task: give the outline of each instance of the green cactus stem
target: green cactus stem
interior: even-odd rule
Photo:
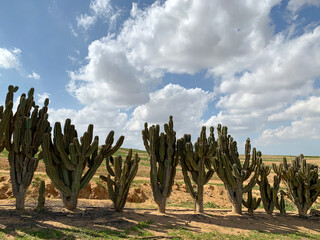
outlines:
[[[242,214],[242,195],[250,190],[255,186],[258,175],[258,166],[261,161],[261,152],[256,152],[256,148],[253,148],[251,162],[250,157],[251,148],[250,139],[247,139],[245,146],[245,159],[242,165],[240,161],[239,156],[237,148],[237,144],[230,135],[227,135],[227,127],[220,128],[222,127],[219,123],[217,130],[218,130],[218,142],[217,153],[213,160],[213,166],[219,177],[223,182],[228,193],[228,196],[232,204],[232,212],[238,214]],[[244,182],[249,179],[253,172],[253,175],[246,186],[242,186]]]
[[[49,99],[45,100],[43,108],[39,110],[39,106],[35,105],[33,94],[35,89],[31,88],[27,94],[22,94],[15,113],[13,113],[13,100],[14,94],[18,89],[18,87],[9,86],[5,104],[5,109],[1,108],[0,113],[1,117],[0,130],[0,137],[2,132],[3,134],[0,141],[0,150],[6,148],[9,153],[8,158],[10,166],[10,174],[13,193],[16,199],[16,210],[24,210],[24,203],[26,190],[31,183],[34,173],[42,156],[42,152],[36,157],[44,135],[45,133],[49,133],[51,129],[48,119],[48,109]]]
[[[320,168],[316,165],[307,163],[302,153],[300,156],[292,160],[291,164],[287,163],[285,156],[283,159],[283,168],[281,172],[281,176],[283,180],[286,187],[285,195],[294,203],[297,208],[300,217],[306,217],[308,211],[312,205],[317,199],[320,194],[320,181],[318,172]]]
[[[107,182],[108,192],[110,197],[114,204],[114,209],[118,212],[122,212],[126,202],[129,191],[130,186],[138,170],[138,164],[140,159],[137,153],[135,155],[132,159],[132,149],[129,149],[128,154],[123,164],[122,156],[118,156],[114,158],[111,156],[108,158],[106,158],[106,166],[108,173],[107,177],[100,175],[101,179]],[[113,168],[109,165],[112,164]]]
[[[196,211],[202,213],[204,212],[203,207],[203,194],[204,186],[211,178],[214,173],[214,170],[212,164],[212,158],[215,154],[217,143],[215,140],[213,131],[214,131],[213,127],[210,128],[210,135],[207,139],[206,134],[206,127],[203,126],[201,131],[200,136],[193,146],[191,142],[191,135],[184,135],[184,138],[179,139],[177,142],[177,152],[179,156],[180,162],[182,168],[182,172],[184,177],[184,181],[191,195],[195,201]],[[191,182],[190,175],[191,175],[193,181],[197,187],[197,191],[194,190]]]
[[[45,181],[41,181],[40,184],[38,199],[38,202],[36,210],[38,212],[42,212],[44,210],[45,200]]]
[[[66,119],[64,127],[64,132],[62,133],[61,125],[59,122],[55,122],[53,143],[50,134],[45,134],[42,146],[44,154],[44,162],[46,167],[46,171],[55,186],[60,191],[64,205],[67,209],[73,211],[76,209],[78,196],[79,191],[85,187],[94,175],[96,171],[101,164],[104,158],[109,157],[117,151],[123,143],[124,137],[120,137],[114,147],[112,147],[114,139],[114,133],[112,130],[108,135],[104,144],[99,151],[98,148],[99,140],[97,136],[93,139],[93,124],[89,125],[87,130],[79,140],[75,126],[71,124],[71,119]]]
[[[279,199],[278,193],[279,193],[280,184],[281,180],[281,173],[283,166],[283,164],[277,165],[273,163],[273,168],[275,173],[274,177],[273,186],[271,186],[268,179],[268,175],[270,174],[271,170],[269,166],[266,165],[265,166],[263,162],[260,166],[259,171],[259,176],[257,182],[258,183],[261,196],[264,209],[265,209],[266,213],[272,215],[273,212],[275,207],[279,210],[280,210],[281,215],[285,213],[285,205],[281,203],[284,201],[283,196]]]
[[[254,210],[256,210],[259,206],[261,202],[261,198],[253,198],[252,193],[252,189],[248,191],[247,197],[247,201],[246,202],[243,198],[242,203],[248,210],[248,213],[251,214],[253,214]]]
[[[144,145],[148,153],[151,167],[150,173],[150,177],[151,185],[155,202],[157,203],[159,212],[165,213],[166,203],[167,199],[171,193],[177,166],[178,162],[178,156],[175,156],[176,146],[176,133],[173,129],[173,123],[172,116],[170,116],[168,124],[165,124],[164,127],[165,133],[161,132],[160,134],[160,129],[159,125],[152,125],[148,130],[148,125],[149,124],[145,123],[145,128],[142,132],[143,142],[144,140]]]

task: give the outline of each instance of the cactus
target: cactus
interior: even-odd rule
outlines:
[[[280,199],[279,200],[278,194],[280,186],[281,178],[281,173],[283,166],[283,164],[277,165],[273,163],[273,168],[275,173],[274,178],[273,184],[272,188],[268,180],[268,175],[270,174],[271,170],[269,166],[263,164],[263,163],[260,165],[259,172],[259,176],[257,182],[258,183],[261,196],[262,200],[263,206],[267,214],[272,214],[275,206],[278,210],[280,210],[281,215],[285,213],[285,208],[283,196],[282,194]]]
[[[223,182],[228,193],[228,196],[232,204],[232,212],[239,214],[243,213],[242,212],[242,195],[250,190],[255,186],[258,175],[258,166],[261,161],[261,152],[257,152],[253,147],[251,163],[250,160],[250,154],[251,148],[250,139],[246,139],[245,150],[245,160],[243,164],[240,163],[239,154],[237,148],[237,144],[229,134],[227,137],[227,127],[220,128],[222,127],[219,123],[217,130],[218,130],[218,140],[217,154],[213,159],[213,163],[215,171],[217,172],[218,176]],[[244,181],[248,180],[253,172],[254,173],[246,186],[243,186]]]
[[[243,198],[242,203],[248,210],[248,212],[249,214],[253,214],[253,211],[256,210],[259,206],[261,202],[261,198],[259,198],[257,199],[252,197],[252,189],[248,191],[247,201],[246,202]]]
[[[165,133],[161,132],[160,134],[160,129],[159,125],[152,125],[148,130],[148,125],[149,124],[145,123],[145,128],[142,132],[143,141],[147,152],[148,152],[151,168],[150,173],[150,177],[151,185],[155,202],[157,203],[159,212],[165,213],[166,202],[171,193],[177,166],[178,162],[178,156],[175,156],[176,146],[176,133],[173,129],[173,124],[172,115],[169,118],[169,123],[164,125]]]
[[[215,153],[217,144],[214,138],[213,127],[210,128],[210,135],[207,140],[206,133],[206,127],[203,126],[201,132],[200,136],[197,141],[193,146],[191,142],[191,135],[186,135],[177,141],[177,150],[179,157],[183,175],[184,177],[184,181],[191,195],[195,199],[196,205],[195,203],[196,209],[195,210],[201,213],[203,212],[203,192],[204,186],[211,178],[214,173],[214,170],[212,164],[212,158]],[[197,191],[194,191],[190,178],[188,173],[190,173],[193,181],[197,187]]]
[[[41,181],[40,184],[38,199],[38,202],[36,210],[38,212],[40,212],[44,210],[45,198],[45,181]]]
[[[320,194],[320,181],[318,173],[319,166],[307,163],[302,153],[300,156],[292,160],[291,164],[288,164],[285,156],[283,159],[283,168],[281,172],[281,176],[287,189],[285,195],[296,205],[300,217],[306,217],[308,211],[312,205],[317,199]]]
[[[108,192],[110,197],[114,204],[114,209],[118,212],[122,212],[126,202],[129,191],[130,186],[138,170],[138,164],[140,159],[137,153],[135,155],[132,159],[132,149],[130,149],[122,167],[122,157],[120,156],[113,158],[112,157],[106,158],[106,166],[108,173],[107,177],[100,175],[101,179],[107,182]],[[113,169],[110,165],[110,161],[113,166]],[[111,179],[112,176],[115,179]]]
[[[93,124],[88,125],[88,130],[84,133],[79,142],[76,130],[70,119],[66,119],[64,127],[64,131],[63,135],[60,122],[55,122],[53,143],[50,134],[45,134],[42,145],[44,154],[44,162],[46,167],[46,171],[48,175],[61,194],[64,205],[67,209],[72,211],[76,209],[78,196],[79,191],[86,186],[93,176],[105,157],[109,157],[119,149],[123,142],[124,138],[123,136],[120,137],[114,147],[112,147],[114,133],[112,130],[108,135],[104,144],[98,152],[98,144],[99,140],[97,136],[93,139]]]
[[[8,91],[5,103],[5,110],[1,109],[0,137],[2,132],[3,134],[0,141],[0,151],[5,147],[9,153],[8,157],[10,166],[10,174],[13,193],[16,198],[16,209],[20,210],[24,210],[24,203],[26,191],[31,182],[39,160],[42,156],[42,153],[39,153],[38,157],[36,157],[43,138],[44,134],[51,131],[47,113],[49,101],[48,99],[45,100],[43,108],[39,110],[39,106],[35,105],[33,96],[34,92],[33,88],[30,89],[27,95],[22,93],[19,104],[15,113],[13,115],[13,97],[18,88],[10,85]]]

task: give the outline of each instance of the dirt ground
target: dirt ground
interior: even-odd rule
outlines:
[[[146,166],[142,166],[130,190],[127,203],[124,212],[120,213],[114,212],[112,202],[108,198],[108,194],[104,183],[93,179],[88,186],[81,192],[77,212],[71,212],[63,208],[59,193],[45,174],[44,164],[40,163],[32,183],[28,190],[26,202],[26,211],[22,212],[15,211],[15,200],[12,194],[7,161],[0,157],[0,231],[5,232],[8,239],[17,237],[17,229],[33,228],[38,229],[52,229],[59,232],[64,229],[83,228],[94,230],[108,229],[113,230],[123,230],[142,221],[146,221],[152,223],[148,229],[154,236],[167,236],[170,229],[177,228],[183,228],[196,233],[200,233],[216,231],[223,234],[247,234],[253,230],[274,233],[290,233],[295,232],[313,234],[320,234],[320,217],[311,217],[307,219],[298,218],[296,212],[289,212],[285,217],[276,213],[272,216],[268,215],[260,208],[252,215],[247,214],[245,208],[242,216],[231,214],[231,206],[221,181],[214,178],[210,181],[210,185],[205,186],[204,196],[205,214],[197,214],[193,212],[193,201],[178,173],[178,180],[174,184],[172,193],[167,203],[167,214],[159,214],[153,199],[148,177],[141,173],[149,171]],[[38,189],[40,180],[46,180],[46,209],[42,214],[34,211],[37,201]],[[101,174],[106,170],[100,169]],[[258,193],[257,188],[254,193]]]

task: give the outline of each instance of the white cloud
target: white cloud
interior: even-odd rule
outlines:
[[[163,3],[159,1],[143,10],[136,4],[132,5],[130,16],[125,22],[117,35],[109,35],[91,43],[88,49],[87,63],[76,71],[70,72],[71,79],[68,86],[69,91],[86,107],[80,111],[74,113],[75,119],[89,119],[92,107],[95,111],[93,115],[103,116],[104,124],[112,123],[117,119],[115,128],[122,132],[126,132],[130,142],[137,145],[141,144],[141,131],[144,122],[163,124],[168,121],[168,116],[172,114],[179,134],[189,132],[198,137],[201,124],[216,126],[219,123],[229,126],[230,131],[237,136],[261,135],[260,140],[268,142],[271,137],[294,139],[299,139],[302,135],[297,134],[301,129],[316,134],[319,129],[312,126],[314,121],[313,115],[318,114],[316,106],[318,98],[313,96],[316,92],[314,83],[320,74],[320,26],[310,26],[300,35],[291,34],[289,28],[274,36],[270,18],[270,11],[281,0],[251,1],[216,1],[184,0],[182,5],[180,1],[168,0]],[[215,82],[213,93],[209,93],[199,89],[187,89],[178,85],[170,84],[161,89],[156,90],[166,73],[195,73],[201,70],[206,70],[208,75],[213,77]],[[216,110],[208,120],[204,120],[204,114],[214,95],[216,102]],[[100,14],[99,10],[105,7],[90,5],[91,14],[82,16],[95,16]],[[286,121],[281,128],[275,127],[275,121]],[[125,113],[129,109],[135,108],[131,116]],[[301,110],[300,117],[296,117],[297,109]],[[105,111],[110,111],[112,115],[105,115]],[[94,120],[99,127],[104,125]],[[310,106],[304,110],[304,105]]]
[[[80,14],[82,15],[76,17],[77,25],[77,26],[82,28],[85,30],[87,30],[96,23],[98,19],[101,19],[106,22],[109,22],[111,28],[112,27],[113,27],[117,20],[120,14],[120,11],[113,8],[110,3],[110,0],[92,0],[90,3],[90,14]]]
[[[40,75],[34,72],[31,73],[33,74],[29,74],[28,73],[27,78],[38,80],[40,79]]]
[[[50,94],[46,92],[45,92],[41,94],[37,94],[37,98],[36,102],[38,106],[39,105],[41,107],[43,106],[44,102],[47,98],[50,98]]]
[[[71,80],[68,86],[69,91],[82,103],[87,104],[93,102],[104,102],[108,104],[120,107],[130,107],[142,104],[148,101],[148,87],[145,82],[152,80],[157,81],[161,75],[153,74],[149,74],[147,69],[138,69],[130,63],[121,45],[109,37],[107,37],[100,40],[94,41],[89,47],[89,53],[87,58],[89,62],[86,66],[82,67],[79,71],[70,73]]]
[[[0,48],[0,68],[8,69],[13,68],[17,68],[19,65],[20,64],[19,59],[21,51],[21,50],[16,48],[10,51],[10,50],[4,48]]]
[[[294,13],[298,11],[301,7],[306,6],[304,5],[320,7],[320,1],[318,0],[291,0],[288,2],[287,9]]]
[[[238,68],[238,62],[244,63],[247,58],[253,56],[263,48],[264,48],[272,36],[273,29],[270,25],[269,13],[272,7],[281,1],[272,0],[266,1],[227,1],[199,1],[185,0],[182,5],[180,1],[168,0],[162,4],[158,1],[144,11],[139,9],[135,3],[131,11],[131,18],[124,23],[123,28],[117,39],[127,50],[129,59],[138,66],[156,66],[169,72],[178,73],[194,73],[202,69],[210,68],[214,66],[217,73],[220,68],[220,72],[233,71]]]
[[[281,34],[275,37],[263,51],[255,58],[248,60],[247,71],[241,76],[236,76],[230,77],[229,74],[223,75],[221,85],[216,87],[216,94],[222,94],[216,106],[223,110],[217,116],[213,116],[208,122],[209,124],[222,122],[239,129],[246,133],[262,131],[269,124],[268,119],[275,118],[275,113],[283,110],[287,105],[293,103],[297,97],[307,97],[312,94],[314,89],[313,84],[315,79],[320,76],[320,69],[317,67],[320,63],[320,27],[317,27],[311,32],[306,33],[295,39],[287,39]]]
[[[136,131],[140,133],[144,127],[144,123],[148,122],[149,125],[156,124],[161,124],[161,126],[168,121],[168,117],[172,114],[174,122],[175,128],[178,137],[182,137],[184,133],[191,133],[194,137],[199,134],[202,123],[203,125],[202,116],[207,109],[208,103],[212,101],[213,97],[212,93],[206,92],[199,88],[187,89],[178,85],[168,84],[167,86],[150,94],[150,99],[148,103],[138,106],[133,112],[130,120],[127,125],[129,131]]]

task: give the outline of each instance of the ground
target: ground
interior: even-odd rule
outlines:
[[[184,184],[181,172],[178,168],[176,180],[171,196],[168,201],[166,214],[159,214],[153,198],[148,176],[149,172],[148,160],[144,152],[140,152],[141,160],[138,174],[132,185],[125,209],[122,213],[114,213],[112,203],[108,198],[104,182],[99,179],[99,174],[106,175],[105,164],[99,168],[97,174],[86,188],[81,192],[77,212],[71,212],[64,209],[58,191],[54,188],[49,179],[45,174],[45,167],[41,161],[28,192],[26,203],[26,211],[21,212],[15,211],[15,200],[12,196],[9,175],[9,167],[4,153],[0,158],[0,239],[13,239],[17,238],[32,239],[126,239],[130,238],[137,239],[227,239],[293,239],[320,239],[320,217],[313,216],[307,219],[299,218],[296,213],[294,206],[287,199],[287,207],[288,213],[284,216],[279,215],[278,210],[271,216],[266,214],[261,206],[253,215],[247,214],[245,207],[243,216],[231,214],[231,205],[228,199],[222,183],[215,175],[205,188],[204,198],[205,214],[197,214],[193,212],[193,201]],[[40,213],[34,211],[37,203],[37,193],[40,180],[46,180],[46,198],[45,211]],[[280,162],[282,157],[278,156],[265,156],[265,163]],[[320,162],[320,158],[310,158],[310,162]],[[253,194],[258,195],[258,190],[255,186]],[[319,209],[319,201],[312,207]],[[118,154],[123,155],[126,150],[121,150]]]

